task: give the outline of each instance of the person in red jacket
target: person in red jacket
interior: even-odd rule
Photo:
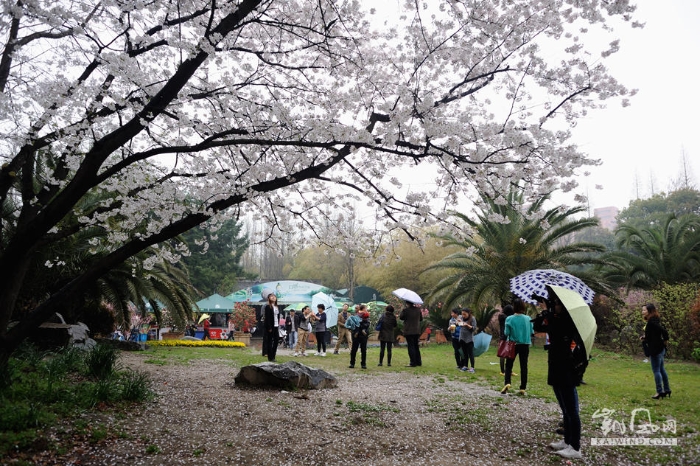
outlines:
[[[211,339],[210,332],[210,322],[208,318],[204,320],[203,324],[203,328],[204,332],[202,340],[204,340]]]

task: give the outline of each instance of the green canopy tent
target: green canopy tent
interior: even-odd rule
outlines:
[[[235,307],[235,302],[227,298],[215,293],[207,298],[201,300],[196,303],[199,313],[231,313]]]

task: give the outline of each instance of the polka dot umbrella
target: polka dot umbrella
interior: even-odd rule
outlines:
[[[525,272],[515,277],[510,279],[510,289],[513,293],[524,301],[533,304],[537,302],[530,297],[534,294],[545,298],[549,298],[546,286],[551,285],[558,286],[570,290],[578,292],[587,304],[592,304],[595,292],[591,289],[580,279],[568,273],[552,269],[538,269]]]

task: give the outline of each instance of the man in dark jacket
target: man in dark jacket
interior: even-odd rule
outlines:
[[[288,347],[293,350],[295,347],[297,342],[297,338],[298,320],[294,309],[292,309],[288,317],[285,321],[285,330],[287,334],[288,343]]]
[[[406,306],[401,312],[399,318],[404,321],[403,330],[403,334],[406,340],[410,363],[407,367],[416,367],[422,365],[422,361],[419,346],[419,340],[421,332],[420,323],[422,319],[421,309],[414,304],[406,301]]]

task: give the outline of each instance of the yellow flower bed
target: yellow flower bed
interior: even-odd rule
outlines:
[[[155,340],[147,342],[148,346],[169,347],[179,346],[186,347],[209,347],[232,348],[238,348],[247,347],[244,343],[237,341],[203,340]]]

